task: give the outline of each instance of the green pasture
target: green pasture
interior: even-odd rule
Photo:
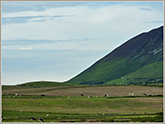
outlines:
[[[3,112],[3,122],[40,122],[39,118],[43,118],[44,122],[163,122],[163,113],[145,114],[124,114],[114,113],[96,114],[90,114],[68,113],[49,113],[49,114],[42,112],[26,112],[10,111],[7,111]],[[36,119],[35,121],[31,120],[32,116],[33,117]]]
[[[74,121],[72,122],[92,121],[96,122],[97,121],[109,122],[110,121],[139,121],[143,118],[152,118],[150,119],[156,118],[160,118],[156,121],[161,121],[162,119],[162,115],[155,113],[159,113],[162,112],[163,104],[163,97],[134,97],[122,98],[118,97],[114,98],[110,97],[96,97],[88,98],[87,96],[83,97],[72,97],[42,96],[17,96],[7,95],[2,97],[2,111],[3,122],[31,122],[30,118],[33,117],[38,118],[42,117],[45,121],[46,122],[58,122],[62,121],[67,122]],[[40,120],[35,120],[38,121]]]
[[[163,98],[162,87],[136,86],[70,86],[61,86],[66,84],[61,84],[55,83],[56,86],[52,87],[46,87],[53,83],[48,81],[49,85],[43,83],[43,87],[37,88],[33,87],[39,85],[42,83],[40,82],[30,84],[26,84],[22,86],[2,86],[2,122],[34,122],[30,119],[33,117],[36,118],[35,122],[39,122],[40,122],[39,118],[43,118],[45,122],[148,122],[163,122]],[[134,93],[134,96],[129,96],[129,93]],[[104,97],[105,93],[110,95],[108,97]],[[88,95],[92,95],[92,98],[88,98]],[[148,95],[141,95],[144,93]],[[18,93],[20,95],[14,95]],[[85,96],[81,96],[82,93]],[[58,93],[63,93],[62,95]]]

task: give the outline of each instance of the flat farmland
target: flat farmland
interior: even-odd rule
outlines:
[[[14,87],[3,87],[2,104],[2,122],[40,122],[39,118],[43,118],[45,122],[126,122],[147,122],[145,121],[154,122],[163,122],[163,96],[163,87],[133,86],[66,86],[62,87],[50,87],[36,88]],[[129,96],[129,93],[133,93],[135,96]],[[142,96],[143,92],[147,94],[146,96]],[[38,120],[31,120],[32,117]],[[109,94],[106,98],[103,96]],[[19,94],[19,96],[15,96],[15,94]],[[81,96],[82,93],[85,96]],[[90,94],[91,98],[88,97]]]
[[[163,97],[145,97],[135,98],[137,97],[129,98],[119,98],[97,97],[90,98],[84,97],[64,97],[58,98],[60,97],[36,96],[17,96],[19,97],[5,96],[2,101],[2,122],[33,122],[31,119],[32,117],[36,119],[37,123],[39,118],[43,118],[45,122],[86,122],[90,121],[97,122],[108,122],[121,121],[139,122],[144,121],[159,122],[163,121],[162,111],[163,107]]]
[[[32,98],[29,97],[28,99],[22,96],[16,98],[12,97],[8,98],[3,98],[3,102],[2,107],[3,105],[3,110],[12,111],[40,112],[61,113],[94,113],[125,113],[135,113],[133,112],[142,113],[146,112],[151,113],[158,112],[162,111],[163,104],[162,103],[162,98],[157,97],[145,98],[113,98],[97,97],[93,98],[81,97],[71,97],[68,99],[67,97],[59,98]]]
[[[110,96],[127,96],[130,94],[128,93],[133,93],[134,95],[138,95],[138,96],[143,94],[144,93],[148,95],[163,95],[163,88],[161,87],[157,87],[139,86],[91,86],[87,87],[83,86],[75,86],[69,87],[69,86],[67,87],[53,87],[35,88],[23,88],[25,87],[17,88],[10,88],[12,89],[5,88],[2,90],[2,94],[13,94],[30,95],[40,95],[45,94],[43,95],[60,96],[80,96],[80,94],[83,94],[85,96],[90,96],[88,95],[95,96],[103,96],[107,94]]]

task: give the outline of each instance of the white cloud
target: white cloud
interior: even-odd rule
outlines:
[[[2,19],[5,23],[2,22],[2,56],[11,59],[3,60],[3,82],[21,82],[32,80],[37,80],[43,78],[47,80],[66,80],[70,77],[72,77],[80,72],[90,64],[106,54],[129,39],[141,33],[163,25],[163,18],[164,14],[160,7],[154,8],[153,6],[138,4],[119,4],[101,4],[99,7],[99,3],[95,4],[84,4],[67,6],[57,7],[58,3],[53,9],[53,6],[49,7],[37,6],[38,11],[34,11],[34,7],[31,2],[33,9],[25,8],[25,11],[22,11],[25,4],[20,4],[22,8],[12,12],[10,6],[8,12],[2,12]],[[21,75],[21,79],[16,78],[19,76],[12,76],[12,72],[16,72],[15,75]],[[20,59],[25,59],[28,57],[26,64]],[[10,65],[13,69],[11,73],[11,68],[7,67]],[[34,73],[30,73],[32,68]],[[65,70],[61,69],[65,66]],[[75,66],[75,71],[72,70]],[[11,78],[8,78],[9,74]],[[36,58],[35,63],[34,58]],[[67,52],[72,51],[74,52]]]
[[[2,46],[1,49],[4,50],[31,50],[34,49],[30,46],[26,46],[18,45],[5,45],[7,46]]]
[[[37,40],[41,39],[50,40],[57,40],[80,39],[86,38],[93,39],[98,39],[94,41],[91,40],[86,42],[65,42],[49,44],[45,44],[35,45],[34,48],[48,49],[85,49],[83,50],[90,49],[112,49],[124,42],[129,38],[136,35],[141,32],[149,30],[163,24],[161,23],[145,23],[151,21],[163,20],[163,16],[162,12],[152,9],[152,11],[142,11],[140,6],[135,6],[113,5],[114,6],[108,5],[110,6],[102,6],[97,8],[93,8],[89,6],[77,6],[71,7],[53,8],[40,12],[36,12],[32,11],[22,12],[8,13],[2,14],[2,17],[35,17],[43,16],[45,20],[44,22],[34,22],[34,21],[42,18],[34,18],[29,21],[25,23],[15,24],[2,25],[2,39],[15,39],[19,38],[26,39],[32,39]],[[57,18],[50,18],[56,15],[60,16]],[[86,47],[83,47],[84,43],[88,43]]]
[[[32,50],[32,47],[20,47],[22,48],[18,48],[18,50]]]
[[[162,20],[163,20],[163,13],[155,10],[151,11],[141,11],[139,6],[129,6],[115,5],[113,6],[109,6],[94,8],[87,6],[70,7],[56,8],[52,8],[45,11],[39,12],[30,11],[24,12],[16,12],[11,14],[9,13],[2,14],[2,18],[5,17],[15,17],[38,16],[44,16],[48,18],[43,22],[32,22],[38,18],[34,19],[31,21],[25,23],[17,24],[6,25],[2,25],[2,39],[13,39],[17,38],[28,39],[38,39],[57,40],[61,39],[64,40],[76,38],[81,38],[85,37],[90,38],[109,38],[113,37],[122,36],[122,33],[129,33],[133,30],[134,34],[141,32],[143,30],[147,30],[152,27],[149,23],[147,26],[144,22]],[[66,16],[57,19],[50,19],[49,17],[53,16],[56,15]],[[65,15],[75,15],[73,16],[67,16]],[[118,32],[118,35],[115,33]]]

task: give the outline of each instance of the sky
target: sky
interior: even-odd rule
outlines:
[[[2,68],[1,73],[1,85],[15,85],[32,81],[41,81],[41,80],[62,82],[70,79],[89,67],[97,61],[131,38],[143,32],[147,32],[153,29],[164,25],[164,9],[162,1],[156,2],[151,1],[145,2],[140,1],[134,2],[98,2],[57,2],[40,2],[42,1],[30,2],[21,1],[12,2],[2,1],[1,4],[1,65]]]

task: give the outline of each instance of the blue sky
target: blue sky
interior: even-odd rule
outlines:
[[[147,32],[154,28],[162,26],[164,22],[164,13],[163,2],[29,2],[5,2],[3,1],[1,5],[2,9],[1,15],[2,17],[1,31],[2,71],[2,85],[13,85],[36,80],[48,80],[62,82],[70,79],[90,66],[95,62],[129,39],[143,32]]]

